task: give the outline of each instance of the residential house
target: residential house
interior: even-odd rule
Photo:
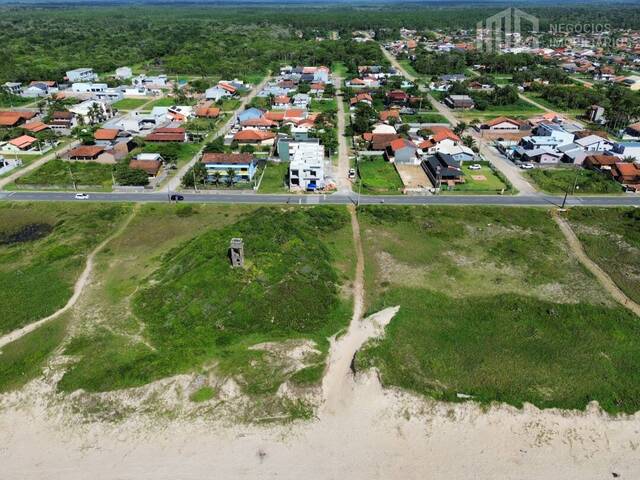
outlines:
[[[593,170],[610,172],[615,163],[619,162],[621,160],[617,157],[612,155],[599,154],[590,155],[585,158],[583,164],[584,167]]]
[[[257,160],[251,153],[204,153],[200,161],[204,165],[207,172],[207,178],[209,182],[214,181],[218,173],[223,180],[227,179],[230,170],[234,171],[233,176],[234,181],[239,181],[248,182],[253,179],[257,170]]]
[[[53,88],[48,84],[56,82],[37,82],[35,81],[30,83],[30,84],[27,88],[23,90],[21,95],[26,98],[33,98],[44,97],[54,92]],[[55,90],[57,93],[57,88]]]
[[[265,117],[258,118],[253,118],[246,120],[241,123],[242,128],[248,128],[266,130],[273,128],[278,126],[278,123],[269,119]]]
[[[0,155],[0,175],[5,174],[18,167],[22,165],[22,160],[18,159],[7,159]]]
[[[414,143],[404,138],[400,138],[391,142],[385,151],[385,156],[387,160],[393,163],[406,164],[417,164],[418,162],[417,152],[418,148]]]
[[[107,147],[112,145],[118,137],[120,130],[118,129],[104,128],[100,128],[94,132],[94,138],[96,145],[101,146]]]
[[[138,155],[135,159],[130,160],[129,167],[133,169],[143,170],[147,175],[149,179],[155,179],[159,174],[163,164],[163,159],[158,153],[143,153]]]
[[[98,77],[91,68],[79,68],[66,72],[66,77],[71,83],[78,82],[90,82],[94,81],[98,79]]]
[[[419,155],[433,155],[437,153],[445,154],[451,157],[458,162],[471,161],[475,160],[476,156],[472,149],[464,145],[456,134],[447,127],[432,127],[433,134],[429,138],[418,144],[419,151]]]
[[[242,144],[265,145],[273,145],[276,136],[273,132],[255,129],[245,129],[236,133],[233,137],[233,141]]]
[[[614,179],[626,187],[634,191],[640,191],[640,168],[633,163],[625,162],[616,162],[611,169],[611,174]]]
[[[29,111],[0,111],[0,128],[12,128],[17,127],[23,124],[28,120],[30,120],[35,116],[35,112]]]
[[[298,93],[293,96],[293,107],[295,108],[304,109],[308,109],[311,103],[311,99],[310,95],[302,93]]]
[[[291,190],[295,190],[314,191],[325,187],[324,170],[324,147],[318,143],[307,142],[297,143],[290,157],[289,174],[289,186]]]
[[[276,109],[284,109],[288,108],[291,103],[291,99],[287,96],[279,96],[274,98],[273,103],[273,108]]]
[[[382,122],[387,123],[396,122],[400,122],[400,111],[397,109],[393,109],[389,110],[386,110],[379,113],[379,118]]]
[[[388,146],[394,141],[401,138],[400,136],[395,133],[376,133],[368,132],[363,134],[363,138],[369,145],[369,150],[376,151],[385,151]]]
[[[2,148],[7,151],[17,153],[30,151],[34,150],[37,143],[37,138],[27,135],[22,135],[7,142]]]
[[[351,109],[355,109],[358,105],[359,104],[365,104],[371,107],[373,104],[373,100],[370,94],[368,93],[360,93],[350,99],[350,103]]]
[[[216,107],[212,107],[210,103],[206,102],[196,107],[195,113],[196,117],[201,118],[218,118],[221,112],[221,109]]]
[[[317,138],[309,138],[302,140],[297,139],[284,135],[278,137],[276,145],[277,153],[281,161],[291,161],[296,151],[301,148],[306,148],[300,145],[307,143],[312,143],[320,145],[320,140]]]
[[[613,149],[613,143],[610,141],[597,135],[592,134],[581,138],[577,138],[574,143],[575,143],[581,147],[586,151],[607,151]]]
[[[145,137],[146,141],[153,142],[177,142],[182,143],[187,141],[186,132],[184,128],[163,127],[154,129],[150,134]]]
[[[439,188],[443,183],[452,186],[460,183],[464,183],[464,173],[461,168],[460,162],[448,155],[439,152],[426,158],[420,163],[423,169],[429,178],[433,185]]]
[[[49,128],[49,125],[48,125],[41,121],[31,121],[24,124],[23,124],[21,128],[30,132],[31,133],[36,133],[41,132]]]
[[[604,114],[605,110],[604,107],[597,105],[591,105],[587,110],[585,114],[588,119],[593,123],[604,123],[605,119],[604,118]]]
[[[388,105],[389,104],[403,105],[407,103],[410,99],[409,95],[405,92],[401,90],[395,90],[388,92],[386,96]]]
[[[532,138],[541,137],[548,137],[554,140],[557,146],[569,144],[573,142],[575,138],[575,134],[567,131],[561,124],[544,122],[537,125],[533,131],[534,135]],[[545,141],[540,139],[539,144]]]
[[[2,85],[2,89],[8,93],[12,95],[16,95],[17,96],[21,95],[23,91],[21,83],[13,82],[6,82]]]
[[[67,153],[67,157],[71,160],[78,161],[96,161],[101,154],[105,152],[105,147],[96,145],[82,145],[71,150]]]
[[[74,113],[78,117],[82,117],[85,124],[91,124],[100,123],[112,117],[114,113],[108,104],[102,101],[92,100],[87,100],[80,103],[67,107],[69,111]]]
[[[614,144],[612,151],[616,154],[622,157],[631,157],[637,160],[640,160],[640,142],[626,141],[622,141]]]
[[[521,121],[509,118],[510,117],[501,116],[481,124],[480,129],[485,130],[492,133],[513,133],[518,132],[524,129],[526,124]]]
[[[106,91],[110,87],[105,83],[76,82],[71,85],[71,91],[75,93],[97,93]]]
[[[168,75],[163,74],[156,76],[147,76],[142,74],[133,78],[131,82],[133,86],[139,87],[143,87],[151,89],[157,89],[162,88],[168,86]]]
[[[52,129],[57,130],[70,130],[76,126],[76,118],[74,113],[69,111],[56,111],[51,114],[52,119],[49,124]]]
[[[470,109],[474,108],[475,104],[473,100],[470,96],[466,95],[450,95],[445,98],[445,104],[451,108],[458,109],[458,108],[463,109]]]
[[[245,110],[238,114],[237,119],[240,124],[245,121],[250,119],[254,119],[263,117],[264,113],[263,111],[258,109],[254,107],[252,107]]]
[[[237,88],[233,86],[226,82],[220,82],[215,86],[210,88],[205,91],[205,97],[207,100],[218,101],[234,96],[237,92]]]

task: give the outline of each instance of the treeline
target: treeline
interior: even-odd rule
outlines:
[[[229,18],[212,14],[213,8],[207,16],[198,16],[197,11],[189,8],[171,9],[152,8],[149,12],[133,7],[115,10],[91,8],[32,10],[0,10],[0,82],[42,79],[62,80],[66,71],[78,67],[92,67],[98,72],[113,72],[118,66],[128,65],[153,71],[199,75],[238,76],[261,73],[282,63],[330,64],[340,60],[352,70],[359,64],[386,63],[376,43],[354,43],[350,36],[342,39],[317,41],[315,35],[298,31],[290,26],[265,24],[264,20],[254,23],[227,23],[234,19],[240,22],[240,16]]]

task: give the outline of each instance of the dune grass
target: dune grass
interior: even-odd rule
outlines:
[[[131,207],[124,205],[113,205],[54,203],[12,204],[5,203],[0,206],[0,289],[3,293],[0,305],[0,333],[5,333],[47,316],[63,306],[72,295],[73,285],[85,264],[85,259],[89,252],[111,233]]]
[[[586,253],[594,261],[607,273],[624,293],[635,302],[640,303],[640,210],[629,208],[581,208],[570,210],[568,218]]]
[[[328,337],[345,326],[349,319],[350,301],[338,288],[350,280],[353,263],[349,221],[344,208],[278,209],[244,209],[200,206],[190,217],[173,216],[161,207],[149,214],[157,226],[151,228],[149,220],[133,224],[100,260],[110,266],[105,270],[102,291],[92,292],[84,315],[87,322],[98,316],[104,320],[70,342],[65,352],[80,359],[66,373],[58,385],[61,390],[105,391],[142,385],[164,377],[214,367],[218,375],[235,377],[246,393],[253,395],[273,395],[281,383],[295,372],[281,370],[279,364],[271,362],[267,351],[248,348],[262,342],[281,342],[293,339],[310,339],[321,353],[312,363],[322,363],[328,349]],[[245,244],[246,265],[244,269],[231,268],[226,254],[231,237],[243,237]],[[177,242],[162,239],[163,234],[176,230],[175,223],[200,227],[181,234]],[[160,240],[157,244],[149,242],[149,235]],[[321,377],[315,371],[315,381]]]
[[[439,399],[461,401],[463,393],[482,403],[497,401],[517,406],[530,402],[542,408],[582,409],[594,399],[608,412],[632,412],[640,409],[640,374],[635,366],[640,359],[640,324],[632,314],[611,300],[584,268],[570,255],[559,231],[546,210],[505,208],[395,208],[365,207],[360,214],[366,258],[367,303],[370,312],[392,305],[400,305],[400,311],[387,328],[385,339],[371,343],[357,357],[358,368],[378,367],[384,384],[397,386]]]
[[[526,173],[541,190],[551,193],[564,193],[572,190],[577,174],[577,178],[575,194],[592,194],[615,193],[622,193],[622,186],[617,182],[599,172],[583,169],[578,170],[571,168],[543,168],[530,170]]]
[[[97,162],[73,162],[57,159],[53,159],[34,170],[18,178],[15,183],[18,187],[27,185],[48,187],[52,187],[72,189],[74,184],[81,186],[96,186],[110,190],[113,180],[112,174],[113,170],[113,165],[99,163]]]

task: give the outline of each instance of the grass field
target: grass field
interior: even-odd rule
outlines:
[[[543,110],[528,102],[520,98],[516,103],[509,105],[492,105],[483,110],[474,109],[461,111],[458,112],[466,119],[469,118],[490,116],[491,117],[503,116],[518,117],[529,116],[544,113]]]
[[[126,98],[116,102],[112,105],[115,109],[127,111],[128,110],[133,110],[137,108],[141,107],[145,104],[151,100],[149,99],[142,99]]]
[[[404,123],[440,123],[449,124],[448,120],[443,116],[437,113],[418,113],[420,114],[410,115],[406,114],[401,116]]]
[[[286,379],[303,382],[309,380],[308,370],[292,378],[301,368],[291,368],[286,359],[256,345],[270,342],[285,347],[294,342],[313,341],[316,348],[304,356],[305,367],[323,366],[328,346],[327,337],[344,327],[350,316],[351,299],[339,286],[348,284],[353,275],[353,249],[347,211],[341,208],[273,209],[234,206],[182,205],[177,207],[149,205],[144,207],[127,229],[99,258],[101,286],[89,291],[84,307],[79,313],[82,334],[71,340],[66,351],[79,359],[61,379],[59,388],[67,392],[82,388],[88,391],[104,391],[136,386],[179,373],[212,372],[222,378],[233,377],[247,395],[271,396]],[[228,239],[239,236],[245,240],[246,267],[232,270],[227,257]],[[314,382],[319,382],[323,367],[310,372]],[[217,391],[217,385],[205,385]]]
[[[347,72],[347,67],[341,62],[333,62],[331,66],[331,70],[332,74],[334,74],[344,78],[346,76]]]
[[[582,243],[586,253],[593,260],[609,275],[623,292],[636,303],[640,303],[640,211],[636,209],[581,208],[570,210],[569,215],[569,220],[576,234]]]
[[[337,103],[335,99],[323,100],[317,100],[313,99],[311,102],[310,109],[313,112],[327,113],[328,112],[337,112]]]
[[[66,189],[73,188],[74,183],[79,186],[95,186],[105,190],[110,190],[112,185],[112,174],[113,166],[111,165],[94,162],[71,162],[58,159],[54,159],[45,163],[38,168],[18,178],[15,183],[18,187],[27,185]]]
[[[463,165],[462,169],[464,173],[465,183],[456,186],[451,190],[445,190],[443,191],[472,193],[498,193],[508,189],[505,184],[489,166],[489,162],[483,162],[479,161]],[[481,170],[470,170],[468,166],[475,163],[481,165]],[[474,179],[473,177],[484,177],[484,179]]]
[[[366,194],[401,194],[404,186],[400,177],[392,163],[386,161],[381,157],[362,157],[358,164],[359,183],[361,181],[361,193]]]
[[[596,282],[567,250],[564,239],[547,211],[534,209],[455,207],[364,207],[360,214],[366,260],[367,307],[370,313],[387,306],[400,305],[400,311],[387,328],[385,338],[370,344],[357,358],[357,368],[376,366],[385,385],[401,387],[439,399],[461,401],[459,394],[465,394],[482,403],[497,401],[520,406],[526,401],[544,408],[582,409],[593,399],[609,412],[633,412],[640,409],[640,373],[636,367],[640,358],[640,324],[633,315],[610,299]]]
[[[549,109],[556,112],[563,113],[573,116],[583,115],[584,111],[583,110],[573,109],[568,109],[555,105],[543,98],[537,93],[533,92],[525,92],[523,95],[528,98]]]
[[[261,184],[260,183],[259,193],[280,193],[289,191],[286,183],[288,180],[288,172],[289,162],[267,162]]]
[[[177,105],[175,98],[171,97],[163,97],[152,102],[145,107],[145,110],[150,110],[154,107],[169,107]],[[193,99],[188,99],[185,103],[187,105],[195,105],[197,100]]]
[[[129,208],[125,205],[73,204],[60,203],[10,204],[0,204],[0,289],[3,293],[3,299],[0,303],[0,333],[8,332],[51,314],[65,304],[71,295],[74,282],[84,266],[86,256],[101,240],[107,236],[120,221]]]
[[[601,173],[590,170],[582,169],[577,170],[572,168],[531,169],[527,173],[530,179],[542,190],[551,193],[564,193],[568,190],[571,191],[578,173],[575,194],[590,194],[619,193],[623,192],[622,186],[618,183]]]
[[[423,75],[417,72],[414,68],[411,62],[411,61],[405,59],[403,60],[399,60],[400,64],[407,73],[417,78],[418,79],[419,79],[424,76]]]

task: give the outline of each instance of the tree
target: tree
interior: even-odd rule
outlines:
[[[130,168],[126,162],[119,162],[114,169],[114,178],[119,185],[128,186],[143,186],[148,185],[149,181],[147,173],[143,170]]]
[[[466,130],[467,126],[466,122],[460,121],[453,129],[453,131],[456,135],[460,135]]]
[[[207,178],[207,171],[205,166],[201,162],[197,162],[187,171],[182,179],[182,185],[187,188],[194,188],[196,184],[203,184]]]
[[[218,137],[211,142],[205,145],[203,151],[209,153],[223,153],[225,150],[224,141],[223,137]]]
[[[476,146],[476,142],[474,138],[473,137],[469,135],[466,135],[461,138],[463,145],[469,148],[473,148]]]
[[[235,182],[235,177],[236,173],[234,169],[233,168],[229,168],[227,171],[227,177],[226,179],[229,186],[233,186]]]
[[[213,175],[213,180],[216,186],[218,186],[220,182],[221,178],[221,174],[219,171],[215,171]]]

